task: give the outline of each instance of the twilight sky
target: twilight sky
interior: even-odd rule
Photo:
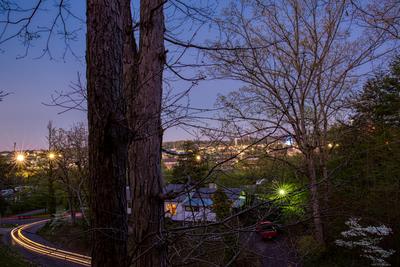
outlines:
[[[46,126],[49,120],[52,120],[56,127],[62,127],[67,128],[77,122],[86,121],[86,113],[79,111],[69,111],[58,115],[61,110],[56,107],[49,107],[42,104],[50,102],[51,96],[56,91],[66,91],[71,82],[76,81],[77,72],[84,73],[85,69],[84,59],[85,41],[84,31],[82,30],[77,41],[73,43],[73,50],[83,59],[79,60],[69,54],[63,61],[61,57],[64,44],[57,35],[52,39],[51,48],[56,59],[50,60],[48,56],[38,59],[44,46],[43,41],[36,41],[26,57],[17,58],[25,52],[20,39],[14,39],[0,45],[0,89],[12,93],[0,103],[0,150],[13,150],[13,143],[17,142],[17,149],[46,148]],[[217,95],[238,87],[237,83],[217,81],[207,81],[199,84],[190,94],[191,105],[204,108],[213,106]],[[192,137],[181,129],[169,129],[166,133],[164,140],[174,140],[190,138]],[[85,17],[85,1],[72,1],[74,10],[81,17]],[[51,16],[48,12],[38,16],[37,25],[45,25]],[[186,89],[188,84],[176,83],[174,86],[177,91]],[[193,53],[189,57],[197,55]]]

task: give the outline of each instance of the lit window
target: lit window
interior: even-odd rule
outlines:
[[[166,206],[166,213],[170,213],[172,215],[176,215],[176,213],[177,205],[173,203],[167,203]]]

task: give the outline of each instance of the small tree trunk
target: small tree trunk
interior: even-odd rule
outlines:
[[[311,205],[315,230],[315,237],[317,241],[321,244],[324,244],[324,239],[323,228],[321,219],[320,208],[318,193],[318,183],[316,173],[314,158],[312,154],[312,152],[311,152],[306,155],[307,165],[307,169],[310,181],[311,201]]]
[[[71,219],[71,223],[73,226],[76,222],[76,217],[74,208],[74,204],[73,195],[70,189],[68,191],[68,203]]]
[[[125,101],[123,93],[123,45],[122,0],[87,0],[87,79],[88,101],[89,149],[89,183],[92,237],[92,266],[127,266],[127,233],[126,178],[127,136],[125,114]]]
[[[54,218],[56,211],[56,203],[54,185],[53,172],[53,168],[51,162],[50,161],[49,166],[48,181],[48,211],[52,219],[53,218]]]

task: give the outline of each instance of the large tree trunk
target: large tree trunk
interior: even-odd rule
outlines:
[[[324,244],[324,239],[323,228],[321,219],[320,208],[318,193],[318,183],[316,173],[315,159],[313,156],[312,152],[306,154],[307,167],[308,175],[310,180],[311,202],[311,204],[313,219],[315,230],[314,232],[316,240],[321,244]]]
[[[166,249],[163,237],[164,219],[163,202],[161,198],[163,183],[161,173],[161,147],[162,137],[161,120],[162,76],[165,60],[165,53],[163,40],[164,32],[163,0],[142,0],[140,4],[140,36],[137,75],[137,83],[132,102],[129,106],[128,117],[130,128],[133,132],[133,138],[129,147],[129,175],[132,192],[132,213],[129,224],[131,230],[132,258],[132,266],[166,266]]]
[[[123,92],[123,63],[122,0],[87,0],[87,80],[88,102],[89,142],[89,177],[92,241],[92,266],[127,266],[127,243],[126,182],[127,137],[125,115],[125,104]]]

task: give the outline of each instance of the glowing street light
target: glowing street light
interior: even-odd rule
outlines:
[[[282,189],[279,189],[278,191],[278,195],[282,197],[286,195],[287,194],[286,190]]]
[[[24,154],[20,153],[16,155],[15,159],[17,163],[23,163],[25,161],[25,157]]]
[[[195,161],[201,161],[201,156],[200,155],[196,155],[195,159],[197,160]]]
[[[54,160],[56,156],[53,152],[51,152],[48,154],[48,158],[51,160]]]

